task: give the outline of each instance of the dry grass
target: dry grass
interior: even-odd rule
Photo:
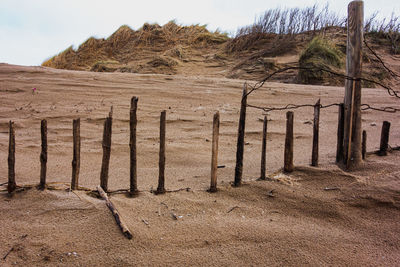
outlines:
[[[333,27],[337,28],[345,28],[347,24],[347,17],[339,14],[330,10],[328,3],[321,8],[317,5],[301,8],[283,8],[270,9],[266,11],[251,25],[239,28],[234,38],[228,43],[227,47],[229,52],[242,51],[254,47],[254,43],[259,43],[266,42],[273,34],[293,36],[303,33],[308,33],[313,35],[320,34],[324,34],[325,30]],[[400,53],[400,17],[393,13],[390,19],[385,19],[381,20],[377,19],[378,12],[376,12],[365,20],[364,28],[366,33],[371,33],[381,38],[388,40],[391,46],[391,52],[395,54]]]
[[[301,55],[299,59],[299,66],[305,68],[323,69],[334,70],[339,70],[343,67],[344,63],[344,55],[335,45],[328,41],[320,38],[316,36],[308,45]],[[320,71],[312,71],[301,69],[298,76],[301,83],[310,84],[320,84],[325,83],[329,80],[331,84],[333,78],[333,83],[336,77],[331,77],[330,74]]]
[[[205,25],[199,25],[183,26],[178,24],[173,20],[162,26],[155,24],[145,23],[137,32],[126,25],[122,26],[107,39],[99,39],[91,37],[83,43],[75,50],[71,47],[57,55],[45,61],[42,65],[48,67],[79,70],[86,70],[97,69],[105,64],[98,64],[99,61],[105,62],[116,60],[122,63],[128,63],[137,57],[138,54],[145,51],[152,52],[166,52],[170,50],[171,56],[182,58],[182,47],[189,46],[200,48],[211,46],[217,46],[222,44],[229,40],[227,34],[218,31],[212,32],[208,31]]]

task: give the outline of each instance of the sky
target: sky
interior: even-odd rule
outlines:
[[[322,6],[329,2],[330,9],[346,16],[348,0],[321,1],[315,0],[199,0],[194,1],[190,0],[86,0],[0,0],[0,62],[21,65],[38,65],[72,45],[76,47],[90,37],[107,38],[122,25],[126,24],[135,30],[140,28],[145,22],[163,24],[171,20],[183,25],[198,24],[207,24],[209,30],[219,30],[233,34],[241,26],[252,24],[257,16],[269,9],[279,7],[303,7],[315,4]],[[364,11],[366,19],[375,11],[379,11],[380,18],[390,17],[393,11],[396,15],[400,15],[400,0],[364,0]]]

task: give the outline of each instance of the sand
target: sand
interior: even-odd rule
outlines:
[[[40,119],[48,119],[48,183],[59,189],[42,191],[31,189],[9,198],[5,192],[0,193],[0,215],[1,225],[0,264],[6,266],[18,265],[49,266],[208,265],[215,266],[238,265],[374,265],[396,266],[400,264],[400,179],[399,152],[394,151],[386,157],[370,155],[360,170],[346,173],[334,164],[336,148],[337,106],[322,110],[320,130],[320,167],[310,168],[312,136],[312,107],[295,110],[294,174],[281,174],[285,133],[285,112],[268,113],[267,172],[272,181],[259,181],[262,124],[263,112],[248,108],[244,169],[244,185],[239,188],[231,188],[234,173],[240,98],[244,81],[207,76],[199,76],[80,72],[0,64],[0,184],[7,181],[8,121],[13,119],[16,130],[16,180],[19,185],[37,184],[39,180]],[[82,151],[81,155],[80,186],[94,189],[99,183],[102,150],[101,143],[103,123],[112,105],[114,111],[109,186],[110,190],[129,189],[129,106],[131,96],[139,96],[138,125],[138,176],[139,198],[128,198],[123,194],[113,194],[109,197],[117,207],[134,236],[130,241],[122,235],[104,202],[81,191],[71,192],[65,191],[71,179],[72,143],[72,119],[81,118]],[[323,105],[343,100],[344,88],[335,87],[269,83],[248,98],[249,104],[281,106],[291,103],[312,104],[320,98]],[[390,146],[399,146],[400,138],[398,114],[365,111],[363,115],[363,127],[368,133],[368,152],[378,149],[381,124],[384,119],[391,122]],[[149,192],[157,187],[158,160],[159,117],[162,110],[167,110],[166,184],[167,190],[190,189],[156,196]],[[210,183],[212,116],[217,110],[221,114],[219,164],[226,167],[218,170],[218,193],[206,193]],[[363,102],[376,106],[398,106],[398,101],[381,89],[363,89]],[[37,88],[37,93],[32,95],[32,88]]]

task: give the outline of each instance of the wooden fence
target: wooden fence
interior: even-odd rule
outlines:
[[[130,140],[129,144],[130,150],[130,187],[126,190],[130,196],[138,196],[137,174],[136,137],[138,97],[132,97],[130,113]],[[102,142],[103,154],[100,172],[100,179],[99,184],[104,191],[108,192],[108,182],[109,164],[111,155],[112,135],[112,107],[109,115],[104,121],[103,139]],[[235,174],[233,186],[240,186],[242,181],[242,175],[243,167],[246,112],[245,101],[242,101],[238,129],[238,134],[236,160]],[[73,147],[72,174],[70,188],[72,190],[79,190],[80,156],[81,145],[80,134],[80,118],[73,120],[72,125]],[[160,121],[159,176],[157,189],[154,193],[163,195],[166,191],[165,187],[166,149],[166,111],[161,111]],[[284,149],[284,154],[283,171],[290,174],[294,169],[293,149],[294,145],[294,112],[288,111],[286,114],[286,133]],[[218,111],[213,117],[211,167],[211,179],[209,192],[217,192],[218,149],[218,145],[220,122],[220,115]],[[15,136],[14,123],[10,120],[9,127],[8,183],[8,193],[12,194],[17,188],[15,176],[15,147],[16,143]],[[42,119],[41,124],[40,180],[38,188],[42,190],[46,188],[47,149],[48,145],[47,136],[47,121]],[[314,108],[313,132],[312,145],[311,166],[317,167],[319,159],[319,133],[320,101],[319,99]],[[266,171],[267,136],[268,135],[267,122],[267,116],[265,116],[263,121],[261,159],[260,180],[267,180]],[[343,154],[343,105],[339,105],[337,136],[337,144],[336,161],[340,164],[340,159]],[[382,126],[380,144],[380,149],[374,153],[383,156],[387,155],[390,129],[390,122],[384,121]],[[364,160],[367,154],[366,149],[367,135],[366,131],[363,131],[362,150]],[[245,95],[246,90],[242,91]]]

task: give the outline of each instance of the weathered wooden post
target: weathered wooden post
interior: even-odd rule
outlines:
[[[366,130],[363,130],[362,135],[362,159],[365,160],[366,158],[366,151],[367,153],[366,149],[367,150],[366,146],[367,142],[367,134]]]
[[[216,192],[217,190],[217,178],[218,158],[218,143],[219,135],[220,117],[219,112],[214,113],[213,121],[213,125],[212,146],[212,150],[211,171],[211,182],[209,192]]]
[[[8,183],[7,190],[8,188],[8,193],[11,194],[15,191],[16,187],[15,174],[15,138],[14,123],[11,121],[9,121],[9,145],[8,166]]]
[[[347,169],[351,169],[360,165],[362,161],[361,142],[362,142],[361,137],[362,132],[361,125],[361,82],[360,80],[362,72],[362,54],[363,32],[363,1],[351,1],[348,6],[348,18],[347,22],[348,26],[347,35],[347,50],[346,71],[346,75],[352,79],[346,79],[345,84],[345,90],[344,105],[345,109],[344,124],[344,140],[345,156],[344,161]]]
[[[338,114],[338,120],[337,139],[337,145],[336,158],[336,162],[338,163],[342,161],[344,157],[344,149],[343,145],[344,133],[344,105],[342,102],[340,105],[339,103]]]
[[[72,171],[71,190],[77,190],[79,187],[79,182],[80,162],[80,150],[81,146],[80,131],[80,118],[73,120],[73,150]]]
[[[112,107],[109,115],[106,119],[104,123],[103,139],[102,143],[103,153],[102,164],[100,178],[100,185],[106,193],[108,190],[108,181],[109,165],[111,149],[112,126]]]
[[[262,143],[261,162],[261,167],[260,180],[265,180],[266,178],[266,152],[267,134],[267,116],[264,116],[263,125]]]
[[[46,182],[47,162],[47,151],[48,153],[47,146],[47,122],[45,119],[41,121],[41,146],[40,161],[41,165],[40,172],[40,180],[39,189],[43,190],[44,189],[46,188]]]
[[[286,130],[285,146],[284,157],[284,172],[291,172],[294,170],[293,157],[293,140],[294,136],[293,133],[293,129],[294,113],[290,111],[289,110],[286,114],[287,119]]]
[[[380,144],[380,149],[378,153],[379,156],[386,156],[387,154],[389,137],[390,127],[390,122],[386,121],[384,121],[382,125],[381,135]]]
[[[161,112],[160,119],[160,139],[159,160],[159,174],[158,187],[156,193],[157,194],[163,194],[166,192],[165,187],[165,149],[166,123],[166,112],[165,110]]]
[[[241,102],[240,114],[238,130],[237,148],[236,155],[235,177],[233,186],[239,186],[241,185],[243,169],[243,162],[244,148],[245,126],[246,115],[247,99],[247,88],[245,83],[243,90]]]
[[[137,116],[137,112],[138,98],[134,96],[134,97],[131,98],[130,117],[130,144],[129,142],[130,148],[130,193],[129,191],[130,196],[134,196],[138,194],[137,183],[137,153],[136,148]]]
[[[313,139],[312,154],[312,158],[311,165],[316,167],[317,165],[318,167],[319,149],[319,128],[320,108],[320,98],[315,105],[314,107],[314,111],[313,130]]]

